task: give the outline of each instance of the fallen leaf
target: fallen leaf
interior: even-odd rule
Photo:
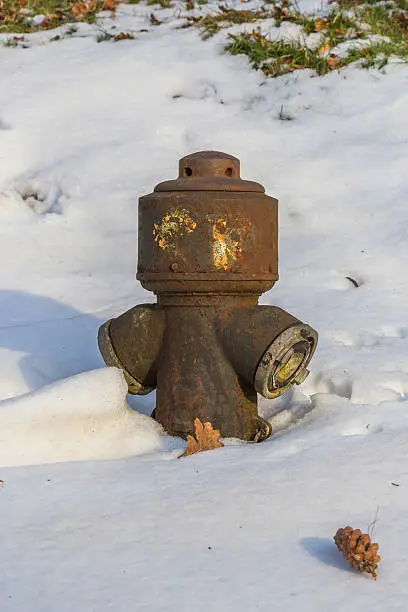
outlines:
[[[130,33],[121,32],[114,37],[114,41],[129,40],[136,38]]]
[[[332,54],[328,57],[327,62],[327,66],[332,70],[341,65],[341,58],[333,54]]]
[[[113,13],[116,9],[119,3],[117,0],[104,0],[102,7],[103,10],[112,11]]]
[[[183,453],[183,457],[200,452],[225,446],[219,439],[221,435],[219,430],[214,430],[211,423],[209,422],[202,423],[199,418],[194,419],[195,429],[195,437],[189,435],[187,436],[188,446],[187,450]]]
[[[328,53],[332,47],[331,46],[329,43],[326,43],[326,44],[319,48],[318,51],[318,55],[321,56]]]
[[[57,15],[47,15],[40,25],[41,29],[48,29],[55,28],[57,25],[56,21],[57,19]]]
[[[318,17],[315,21],[315,28],[317,32],[320,31],[327,29],[328,29],[329,25],[329,22],[320,17]]]
[[[161,24],[162,23],[152,12],[150,15],[150,23],[153,25],[157,26]]]
[[[96,2],[92,0],[89,1],[77,0],[72,7],[71,10],[72,15],[78,20],[81,20],[84,16],[95,12],[97,7],[96,6]]]
[[[405,11],[397,11],[393,13],[393,16],[395,20],[404,30],[408,28],[408,13]]]

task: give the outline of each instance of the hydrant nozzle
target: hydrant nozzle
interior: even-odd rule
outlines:
[[[157,388],[155,417],[170,434],[184,436],[194,432],[194,418],[209,422],[225,436],[249,440],[265,438],[270,434],[269,425],[258,416],[257,392],[268,398],[278,397],[294,384],[300,384],[308,374],[307,367],[316,347],[318,333],[279,307],[258,305],[258,297],[273,286],[278,277],[278,201],[264,194],[264,188],[258,183],[241,180],[239,159],[223,153],[205,150],[180,159],[178,178],[158,184],[152,193],[139,199],[138,278],[143,286],[157,295],[157,304],[136,306],[126,313],[104,324],[99,330],[99,346],[106,363],[120,367],[124,372],[131,393],[142,394]]]

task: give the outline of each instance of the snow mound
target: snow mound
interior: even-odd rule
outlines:
[[[164,440],[162,427],[151,418],[134,411],[126,404],[127,386],[121,371],[115,368],[105,368],[80,374],[44,387],[37,391],[11,399],[0,402],[0,466],[16,466],[71,461],[121,458],[161,450]]]

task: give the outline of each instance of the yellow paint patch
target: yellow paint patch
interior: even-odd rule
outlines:
[[[234,264],[241,250],[240,247],[239,240],[234,238],[233,234],[237,235],[235,228],[228,228],[226,220],[222,218],[218,218],[212,225],[213,243],[212,247],[213,257],[213,261],[216,268],[226,270]]]
[[[213,242],[212,247],[212,253],[214,266],[219,269],[227,270],[231,268],[243,251],[242,245],[249,233],[252,225],[248,219],[234,216],[230,218],[228,216],[225,218],[221,217],[216,219],[209,217],[208,219],[211,224]]]
[[[197,228],[197,223],[191,216],[190,212],[185,209],[173,209],[162,218],[159,224],[154,224],[153,231],[154,240],[162,250],[176,249],[176,241],[178,236],[182,236],[193,232]]]

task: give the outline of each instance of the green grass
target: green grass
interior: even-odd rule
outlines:
[[[318,74],[324,74],[328,71],[327,62],[327,58],[319,56],[318,52],[309,48],[300,41],[295,41],[283,40],[273,41],[269,40],[257,31],[255,31],[250,34],[245,33],[237,35],[230,35],[231,42],[227,44],[226,50],[233,55],[243,54],[247,55],[250,63],[255,69],[260,69],[265,75],[276,77],[301,69],[312,69]]]
[[[55,28],[67,24],[74,24],[78,22],[96,23],[99,11],[106,10],[114,11],[116,7],[116,0],[0,0],[0,33],[11,33],[15,34],[28,33]],[[37,15],[45,15],[43,23],[37,24],[33,23],[32,18]]]
[[[254,23],[261,19],[269,18],[273,15],[269,9],[263,8],[257,11],[240,9],[238,10],[230,8],[221,4],[217,13],[210,13],[203,16],[188,16],[182,28],[196,27],[200,29],[201,33],[201,37],[205,40],[213,36],[222,28],[228,27],[234,24]]]
[[[357,61],[359,61],[362,68],[373,68],[382,69],[387,65],[391,57],[396,57],[407,63],[408,59],[408,49],[405,47],[400,47],[391,41],[379,41],[377,42],[373,42],[368,46],[362,49],[351,49],[347,57],[347,64]]]
[[[229,35],[225,50],[232,55],[245,54],[254,69],[261,70],[266,76],[277,77],[300,69],[310,69],[320,76],[356,62],[362,67],[368,68],[372,67],[383,68],[393,56],[408,62],[408,0],[342,0],[328,11],[309,15],[302,14],[289,0],[264,0],[264,5],[258,10],[235,9],[220,3],[217,10],[203,15],[189,13],[208,0],[184,0],[185,21],[181,28],[197,27],[203,39],[209,38],[221,30],[236,24],[256,24],[257,29]],[[0,0],[0,32],[18,35],[66,25],[65,31],[59,33],[53,40],[72,35],[77,22],[95,23],[101,10],[110,10],[114,14],[117,0]],[[273,18],[277,28],[286,22],[295,23],[299,28],[298,40],[272,40],[261,32],[262,21]],[[124,33],[115,36],[102,30],[97,38],[98,42],[114,39],[123,40],[133,35]],[[173,6],[172,0],[144,0],[146,5],[167,8]],[[12,37],[3,43],[7,46],[21,46],[26,44]],[[340,43],[349,43],[345,54],[337,55],[336,48]],[[45,15],[45,20],[40,24],[34,24],[32,18],[39,14]],[[160,25],[160,14],[151,14],[151,24]],[[308,44],[308,36],[313,34],[314,44]],[[125,0],[132,5],[142,0]]]
[[[97,36],[96,38],[96,42],[99,43],[100,43],[112,40],[114,37],[114,35],[113,35],[108,32],[104,30],[101,30]]]
[[[72,12],[75,2],[61,2],[61,0],[22,0],[19,2],[16,0],[0,0],[0,33],[8,32],[17,34],[33,32],[44,29],[51,29],[77,20]],[[32,22],[32,18],[38,14],[45,15],[45,19],[42,24],[36,24]],[[84,15],[84,21],[93,21],[95,18],[95,13]]]
[[[358,62],[361,67],[384,67],[394,55],[403,61],[408,61],[408,0],[342,0],[328,12],[306,15],[302,13],[288,0],[265,0],[264,6],[259,11],[247,10],[236,10],[220,4],[217,11],[201,16],[188,16],[182,27],[196,27],[200,30],[202,39],[207,39],[221,30],[236,24],[257,22],[258,29],[228,36],[229,42],[224,46],[227,52],[234,55],[246,54],[252,67],[263,71],[265,75],[275,77],[302,69],[310,69],[319,75],[340,69],[354,62]],[[276,27],[280,27],[285,21],[299,25],[299,40],[287,40],[274,41],[262,34],[259,25],[264,19],[273,17]],[[359,41],[356,45],[349,44],[348,50],[345,56],[339,57],[336,53],[336,45],[352,41]],[[312,34],[318,34],[320,39],[316,48],[307,44],[307,37]],[[383,39],[372,40],[373,34]]]
[[[408,43],[408,10],[395,7],[388,7],[385,5],[372,5],[374,6],[361,7],[357,14],[359,18],[369,25],[371,31],[375,34],[387,37],[395,42]]]
[[[261,70],[267,76],[276,77],[303,69],[310,69],[318,75],[324,75],[334,70],[338,70],[354,62],[359,62],[360,66],[364,68],[374,67],[381,69],[387,64],[392,56],[398,57],[404,61],[408,61],[408,51],[406,47],[387,40],[371,42],[367,40],[367,47],[351,46],[347,54],[343,57],[339,57],[333,53],[321,54],[318,49],[310,49],[302,40],[294,41],[284,40],[272,41],[263,36],[258,31],[251,34],[245,33],[237,35],[229,35],[230,41],[225,48],[231,55],[245,54],[253,68]]]
[[[149,6],[154,5],[158,5],[162,8],[171,8],[172,6],[172,4],[170,0],[147,0],[146,3]]]
[[[408,61],[408,11],[405,7],[408,0],[390,0],[386,2],[356,3],[348,4],[345,10],[342,5],[332,9],[328,14],[308,17],[301,14],[285,0],[282,4],[274,3],[275,22],[278,27],[285,21],[296,23],[300,29],[299,40],[271,40],[258,29],[234,35],[230,34],[225,50],[232,55],[242,54],[246,55],[252,67],[262,71],[266,76],[277,77],[300,69],[310,69],[320,76],[356,62],[363,68],[383,68],[393,56],[404,62]],[[307,36],[317,33],[321,36],[318,45],[312,46],[307,44]],[[336,53],[336,45],[348,42],[347,52],[339,57]],[[352,41],[359,42],[353,46]]]

